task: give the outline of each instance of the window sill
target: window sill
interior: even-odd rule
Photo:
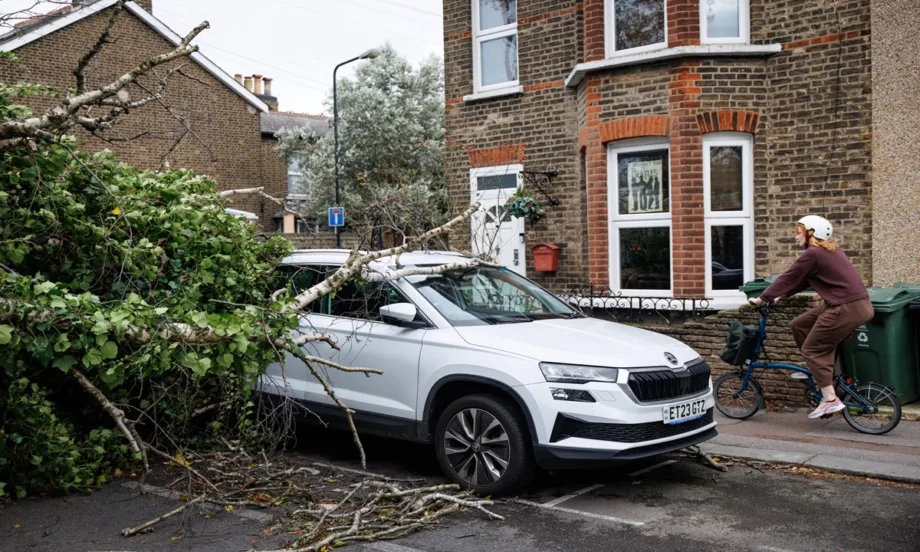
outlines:
[[[523,86],[518,85],[511,87],[475,93],[463,97],[463,102],[467,103],[489,99],[514,95],[521,94],[524,90]]]
[[[574,87],[581,83],[589,72],[643,64],[664,60],[691,57],[732,57],[755,56],[767,56],[779,53],[782,49],[782,44],[754,45],[732,44],[707,44],[703,45],[682,46],[632,54],[625,54],[606,59],[578,64],[571,72],[564,82],[567,87]]]

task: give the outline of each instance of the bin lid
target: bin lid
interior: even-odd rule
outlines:
[[[739,290],[744,291],[764,290],[775,281],[779,274],[774,274],[761,278],[757,278],[748,282],[746,282],[739,287]]]
[[[548,243],[537,243],[532,247],[532,251],[543,250],[557,250],[560,248],[556,244]]]
[[[897,288],[915,290],[920,290],[920,283],[913,283],[897,282],[892,285],[893,288]]]
[[[920,297],[920,285],[916,289],[898,288],[872,287],[868,288],[869,297],[875,311],[886,313],[893,312],[905,307],[912,302]]]

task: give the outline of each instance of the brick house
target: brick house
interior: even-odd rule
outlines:
[[[276,140],[265,128],[309,124],[314,118],[277,111],[278,99],[271,95],[270,80],[258,77],[258,90],[253,77],[232,77],[208,59],[202,51],[167,66],[171,68],[184,64],[181,71],[174,74],[162,99],[178,117],[171,117],[162,106],[150,103],[122,117],[107,137],[141,137],[124,142],[107,142],[79,129],[76,134],[80,148],[87,152],[111,148],[118,158],[141,168],[161,168],[165,159],[170,166],[188,168],[213,177],[222,190],[264,186],[267,193],[275,197],[285,197],[288,191],[289,167],[275,150]],[[25,22],[0,39],[0,51],[13,51],[18,60],[0,60],[0,81],[43,84],[64,91],[74,86],[73,71],[81,57],[97,39],[109,18],[116,0],[84,0],[40,19]],[[152,14],[152,0],[127,2],[111,33],[112,43],[105,46],[86,70],[89,87],[105,84],[152,56],[171,51],[182,38]],[[280,226],[274,218],[279,207],[254,195],[233,197],[232,207],[256,215],[265,230],[274,231]],[[34,110],[42,110],[59,101],[60,95],[53,98],[28,98]],[[147,93],[133,85],[126,90],[134,97],[144,97]],[[156,85],[151,74],[140,82],[149,88]],[[188,132],[180,118],[185,119],[194,134]]]
[[[804,213],[825,214],[835,225],[840,241],[867,282],[889,283],[895,278],[920,280],[919,238],[905,237],[916,249],[895,259],[873,253],[873,229],[895,214],[895,206],[873,204],[873,89],[873,37],[877,31],[870,20],[871,0],[444,0],[444,31],[447,137],[454,145],[448,157],[451,192],[457,202],[480,198],[492,211],[472,221],[473,249],[480,234],[492,232],[492,242],[503,245],[500,258],[511,266],[517,254],[519,270],[557,292],[590,281],[629,296],[707,299],[711,308],[735,308],[744,298],[736,289],[741,282],[784,270],[794,258],[792,223]],[[533,225],[505,216],[504,229],[495,237],[498,206],[521,185],[545,204],[546,216]],[[534,273],[530,248],[540,241],[560,246],[560,268],[554,273]],[[903,64],[889,80],[907,80],[909,68]]]

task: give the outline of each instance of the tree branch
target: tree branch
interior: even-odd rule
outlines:
[[[479,209],[481,205],[477,202],[453,219],[441,226],[409,240],[400,246],[364,254],[353,253],[346,263],[323,282],[312,287],[295,297],[289,307],[299,311],[304,309],[315,300],[336,290],[344,284],[347,280],[363,271],[365,266],[371,262],[386,257],[398,255],[411,250],[435,238],[451,231],[454,227],[467,220]]]
[[[85,78],[84,71],[89,63],[102,49],[107,42],[111,31],[117,19],[123,8],[124,0],[119,0],[113,10],[108,21],[106,26],[94,45],[84,55],[79,61],[77,66],[73,73],[76,79],[76,93],[81,94],[85,92]]]

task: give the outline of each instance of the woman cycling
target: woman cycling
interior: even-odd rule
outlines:
[[[753,305],[772,302],[799,292],[810,285],[825,302],[793,320],[791,326],[794,338],[805,359],[806,363],[822,393],[824,401],[808,416],[813,419],[843,410],[845,406],[836,396],[833,384],[836,348],[853,330],[871,320],[874,314],[867,290],[854,266],[841,248],[831,241],[832,225],[822,217],[810,215],[799,220],[795,227],[795,237],[798,244],[804,251],[787,271],[783,274],[757,298],[750,301]]]

